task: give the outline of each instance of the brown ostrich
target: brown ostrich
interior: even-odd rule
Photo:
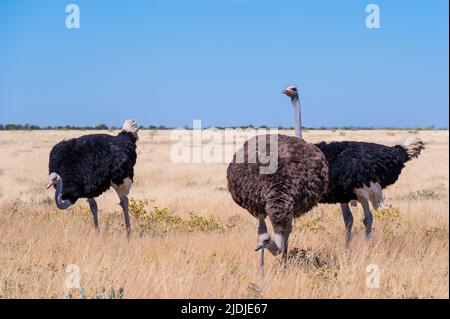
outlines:
[[[335,204],[339,203],[342,211],[346,230],[346,246],[349,244],[353,222],[353,216],[349,204],[356,205],[358,201],[362,205],[364,212],[364,224],[367,238],[371,236],[373,217],[369,205],[369,201],[375,210],[384,205],[382,190],[397,181],[404,167],[405,163],[419,156],[421,152],[425,147],[423,142],[418,138],[410,137],[402,144],[390,146],[364,142],[348,141],[326,143],[322,142],[315,144],[324,154],[329,165],[329,181],[327,192],[319,203]],[[290,97],[294,105],[299,99],[296,85],[290,85],[282,92]]]
[[[300,103],[295,105],[296,123],[296,137],[281,135],[262,135],[254,137],[245,142],[243,146],[235,155],[227,170],[227,177],[228,189],[233,199],[237,204],[246,209],[259,220],[257,243],[256,249],[259,253],[259,265],[262,275],[264,272],[264,251],[266,247],[275,256],[282,253],[282,262],[286,260],[288,249],[288,241],[292,228],[292,221],[313,208],[326,192],[328,181],[328,165],[324,155],[314,144],[308,143],[301,138]],[[265,165],[258,150],[263,149],[264,156],[274,140],[277,141],[277,166],[274,172],[267,174],[261,173],[260,168]],[[273,241],[268,233],[265,219],[268,215],[275,233]],[[251,161],[252,155],[255,160]]]

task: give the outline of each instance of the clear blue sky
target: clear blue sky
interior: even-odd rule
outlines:
[[[293,111],[289,100],[279,92],[287,84],[298,83],[303,109],[303,125],[308,127],[331,126],[427,126],[448,127],[449,101],[448,0],[420,1],[375,1],[381,8],[381,30],[365,28],[365,6],[373,1],[351,0],[306,1],[292,0],[147,0],[122,1],[78,0],[2,0],[0,4],[0,123],[29,123],[43,125],[91,125],[101,123],[119,126],[125,118],[135,118],[141,125],[192,126],[192,119],[202,119],[204,126],[230,126],[246,124],[293,125]],[[65,6],[70,3],[78,3],[81,13],[81,28],[69,30],[65,26]]]

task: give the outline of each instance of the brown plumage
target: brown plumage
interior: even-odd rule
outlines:
[[[353,216],[349,205],[350,201],[354,206],[358,201],[362,205],[364,213],[364,224],[367,238],[369,238],[372,231],[373,216],[370,210],[369,200],[375,210],[384,205],[382,190],[396,182],[406,162],[419,156],[424,147],[424,143],[416,137],[410,137],[401,145],[397,145],[392,147],[373,143],[350,141],[333,142],[329,143],[323,142],[315,144],[325,155],[329,168],[329,182],[326,195],[319,202],[331,204],[340,203],[346,230],[346,245],[349,244],[353,222]],[[282,92],[291,98],[292,105],[299,111],[295,118],[300,120],[300,105],[298,91],[296,85],[289,85]],[[296,135],[301,137],[301,126],[297,124],[298,131]]]
[[[326,192],[328,181],[328,165],[324,155],[316,146],[296,137],[278,135],[278,166],[276,172],[272,174],[260,174],[260,167],[264,166],[257,157],[256,163],[248,163],[249,142],[256,140],[256,149],[258,150],[258,139],[265,138],[266,144],[266,150],[270,150],[270,140],[268,135],[262,135],[253,138],[246,142],[240,151],[236,153],[227,170],[228,189],[236,203],[247,210],[260,220],[258,249],[266,248],[275,255],[283,251],[283,257],[286,258],[288,238],[292,228],[292,219],[301,216],[315,206]],[[273,226],[275,234],[275,243],[271,240],[264,222],[265,216],[268,216]],[[236,163],[236,158],[239,152],[244,152],[245,163]]]

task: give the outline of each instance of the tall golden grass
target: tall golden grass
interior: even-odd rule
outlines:
[[[169,160],[171,142],[167,131],[140,131],[135,181],[130,196],[134,199],[131,240],[126,239],[122,212],[115,193],[111,190],[98,199],[100,227],[100,233],[94,233],[87,203],[81,200],[66,211],[58,211],[53,202],[53,190],[46,190],[49,151],[56,142],[90,132],[64,131],[34,131],[0,132],[0,298],[61,298],[65,296],[66,267],[75,263],[80,269],[80,281],[84,298],[109,298],[111,289],[123,289],[123,298],[403,298],[449,298],[449,135],[448,131],[421,131],[416,135],[426,142],[426,149],[419,158],[408,163],[397,183],[385,190],[386,203],[391,208],[375,213],[373,238],[368,243],[364,237],[361,207],[355,210],[354,237],[348,250],[344,250],[344,225],[338,205],[320,205],[296,221],[290,242],[291,258],[286,267],[281,267],[278,257],[266,256],[267,275],[261,279],[257,268],[256,237],[256,220],[233,202],[226,189],[226,164],[174,164]],[[403,131],[307,131],[304,138],[311,142],[338,140],[370,141],[390,145],[399,144],[414,132]],[[369,274],[365,269],[373,263],[380,268],[380,288],[368,288],[365,283]],[[72,298],[80,298],[80,293],[73,289]]]

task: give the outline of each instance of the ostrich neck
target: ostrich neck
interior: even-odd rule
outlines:
[[[294,107],[295,113],[295,136],[301,139],[302,139],[302,135],[301,118],[301,107],[300,102],[298,96],[297,96],[293,98],[292,99],[292,103]]]
[[[58,208],[61,209],[65,209],[72,205],[71,201],[69,200],[62,200],[62,179],[60,178],[57,183],[56,185],[55,198],[55,202]]]

